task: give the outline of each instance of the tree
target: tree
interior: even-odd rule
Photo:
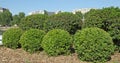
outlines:
[[[25,17],[25,13],[23,12],[19,12],[19,14],[18,15],[14,15],[13,18],[12,22],[11,20],[11,25],[15,25],[15,24],[19,26],[19,24],[21,20],[21,19]]]
[[[23,12],[19,12],[19,18],[24,18],[25,17],[25,13]]]
[[[12,21],[12,14],[9,10],[5,10],[2,12],[0,12],[0,25],[3,26],[9,26],[11,21]]]
[[[18,15],[14,15],[13,18],[12,22],[11,20],[11,25],[13,25],[17,24],[17,26],[20,20],[20,19]]]
[[[46,10],[44,10],[44,14],[47,15],[48,15],[48,11]]]

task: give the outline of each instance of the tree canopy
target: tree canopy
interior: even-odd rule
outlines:
[[[5,10],[2,12],[0,12],[0,25],[3,26],[9,26],[12,19],[12,14],[9,10]]]
[[[21,19],[25,17],[25,13],[23,12],[19,12],[18,16],[17,14],[13,16],[13,19],[10,24],[12,25],[16,25],[15,24],[19,26],[19,24],[21,20]]]

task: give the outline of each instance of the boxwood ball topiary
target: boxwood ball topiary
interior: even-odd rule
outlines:
[[[41,49],[43,49],[41,47],[41,43],[43,38],[45,34],[45,32],[41,30],[35,29],[31,29],[27,31],[21,36],[20,41],[22,48],[27,51],[31,53],[32,53]]]
[[[104,62],[110,59],[111,54],[114,52],[114,48],[113,44],[112,39],[108,33],[101,29],[97,28],[86,28],[84,29],[80,31],[80,30],[76,32],[76,34],[74,36],[74,45],[79,58],[82,60],[86,61],[99,62]]]
[[[23,32],[21,29],[17,28],[12,28],[3,33],[2,41],[4,46],[15,49],[19,47],[20,45],[19,40]]]
[[[51,56],[55,56],[63,54],[67,54],[71,52],[70,51],[69,49],[71,44],[71,38],[70,34],[66,31],[58,29],[54,29],[50,31],[44,36],[42,43],[42,46],[46,53]]]

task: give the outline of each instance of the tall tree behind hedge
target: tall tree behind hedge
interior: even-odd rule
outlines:
[[[25,17],[25,13],[23,12],[19,12],[19,16],[20,18],[24,18]]]
[[[48,17],[47,15],[39,14],[33,14],[35,15],[31,15],[27,16],[20,21],[20,28],[24,29],[22,30],[27,30],[32,28],[35,29],[41,29],[42,30],[43,29],[43,25],[45,21]]]
[[[16,25],[15,24],[19,26],[21,19],[25,17],[25,13],[24,12],[20,12],[17,16],[17,14],[13,16],[13,19],[10,24],[12,25]]]
[[[12,21],[12,14],[9,10],[5,10],[2,12],[0,12],[0,25],[2,26],[6,26],[10,25],[11,19]]]
[[[101,9],[92,10],[89,12],[85,14],[85,20],[84,25],[85,29],[87,27],[98,27],[103,29],[109,33],[110,33],[110,34],[114,41],[116,45],[120,46],[120,41],[119,43],[120,39],[120,9],[117,7],[110,7]]]
[[[50,16],[46,21],[44,27],[45,30],[48,31],[54,29],[62,29],[67,31],[71,33],[72,34],[74,34],[75,33],[77,29],[81,29],[81,25],[82,23],[81,18],[77,15],[67,12],[62,12],[64,13],[60,13]]]

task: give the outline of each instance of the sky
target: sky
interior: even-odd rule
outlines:
[[[10,10],[10,12],[14,15],[19,13],[20,12],[25,12],[26,16],[29,12],[40,10],[45,10],[53,12],[58,11],[58,10],[70,12],[76,9],[87,8],[100,8],[113,6],[116,7],[120,7],[120,0],[0,0],[0,7],[6,8]]]

